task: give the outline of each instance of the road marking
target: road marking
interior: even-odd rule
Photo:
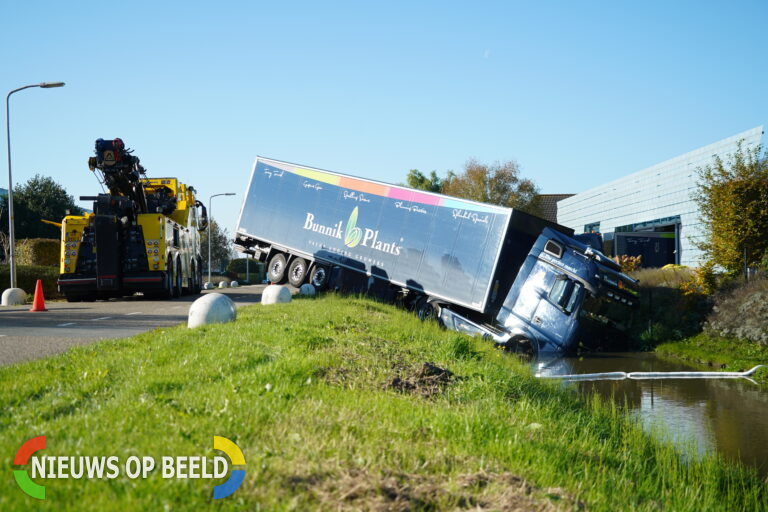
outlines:
[[[126,314],[126,316],[129,316],[142,314],[142,312],[134,312]]]
[[[112,317],[102,317],[100,318],[93,319],[90,321],[99,321],[109,319]]]
[[[59,324],[58,327],[65,327],[73,325],[76,325],[76,323],[69,322],[71,323],[67,323]]]

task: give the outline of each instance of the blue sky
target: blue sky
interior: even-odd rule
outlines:
[[[258,154],[388,182],[402,182],[408,169],[458,171],[469,157],[488,162],[515,159],[544,193],[575,193],[767,122],[768,2],[366,2],[4,2],[0,8],[0,90],[3,94],[24,84],[65,80],[64,89],[29,89],[11,96],[11,119],[14,183],[19,184],[37,173],[52,176],[74,196],[95,194],[99,189],[86,164],[96,138],[122,138],[154,176],[177,176],[196,187],[206,204],[211,193],[236,192],[237,197],[214,199],[214,216],[233,233],[252,162]],[[7,167],[2,166],[0,186],[7,188]]]

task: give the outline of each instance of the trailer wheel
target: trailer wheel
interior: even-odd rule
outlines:
[[[414,312],[420,320],[425,321],[436,321],[438,318],[438,313],[436,308],[434,304],[429,302],[427,296],[421,296],[415,301],[414,306]]]
[[[271,258],[268,268],[268,279],[275,284],[281,284],[285,282],[286,278],[286,259],[284,254],[278,253]]]
[[[328,284],[329,280],[329,270],[326,266],[320,265],[315,265],[310,273],[309,279],[309,283],[313,285],[317,290],[322,290],[326,288]]]
[[[290,284],[296,287],[300,287],[304,282],[307,276],[307,262],[302,258],[297,257],[290,263],[288,270],[288,280]]]

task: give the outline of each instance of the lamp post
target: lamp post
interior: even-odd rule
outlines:
[[[237,195],[234,193],[221,193],[210,196],[209,200],[208,217],[209,215],[208,249],[208,283],[206,284],[211,284],[211,242],[213,226],[212,205],[212,198],[219,196],[232,196]]]
[[[22,90],[35,87],[46,88],[53,88],[65,86],[65,82],[43,82],[43,83],[27,85],[13,90],[9,92],[6,98],[6,117],[7,139],[8,173],[8,194],[9,236],[10,247],[9,250],[10,276],[10,281],[11,289],[16,289],[15,248],[14,212],[13,207],[13,188],[11,158],[10,127],[9,101],[11,95]]]

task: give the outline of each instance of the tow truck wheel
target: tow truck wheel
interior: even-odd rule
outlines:
[[[291,263],[288,270],[288,280],[290,284],[296,287],[300,287],[304,282],[307,275],[307,269],[308,265],[305,259],[296,257]]]
[[[163,290],[159,295],[163,298],[172,298],[173,294],[174,272],[173,265],[169,263],[168,268],[165,274],[165,279],[163,285]]]
[[[197,263],[193,263],[192,268],[192,274],[191,281],[192,279],[191,294],[195,295],[199,294],[201,290],[202,275],[200,267]]]
[[[286,278],[286,259],[284,254],[278,253],[273,256],[270,260],[268,268],[268,279],[274,284],[281,284],[285,282]]]
[[[322,290],[326,288],[328,284],[329,278],[329,273],[328,268],[322,265],[318,265],[316,264],[310,273],[309,279],[309,283],[313,285],[317,290]]]
[[[172,297],[177,298],[182,295],[182,280],[180,264],[179,260],[176,260],[174,267],[174,276],[172,292]]]

